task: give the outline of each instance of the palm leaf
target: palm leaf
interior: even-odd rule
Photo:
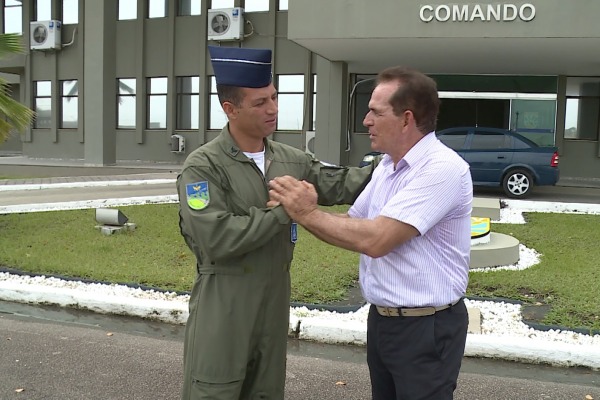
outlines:
[[[0,144],[8,138],[12,130],[22,131],[30,124],[33,119],[35,114],[32,110],[15,100],[10,95],[10,87],[5,80],[0,78],[0,118]],[[21,35],[17,34],[0,34],[0,59],[5,57],[23,52],[22,39]]]
[[[19,54],[24,52],[24,48],[22,44],[22,35],[11,33],[6,34],[0,34],[0,58],[3,58],[9,55]]]

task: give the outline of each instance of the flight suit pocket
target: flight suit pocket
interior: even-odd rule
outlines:
[[[243,380],[224,383],[217,383],[209,382],[198,379],[194,379],[193,381],[191,393],[192,394],[191,398],[200,400],[201,399],[211,400],[224,399],[236,399],[240,397]]]

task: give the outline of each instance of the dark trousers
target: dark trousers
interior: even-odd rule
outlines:
[[[468,324],[468,313],[462,300],[451,308],[440,311],[431,316],[413,317],[388,317],[379,315],[374,305],[370,307],[368,319],[367,342],[367,358],[370,374],[373,400],[452,400],[465,347]]]

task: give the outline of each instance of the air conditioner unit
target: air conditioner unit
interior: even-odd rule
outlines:
[[[243,15],[244,9],[240,7],[234,7],[236,8],[216,9],[212,9],[208,10],[208,40],[220,41],[237,40],[243,40],[244,36],[244,19]]]
[[[30,23],[30,50],[42,50],[61,49],[61,27],[62,25],[61,21],[55,20],[50,20],[46,21],[35,21]]]
[[[171,136],[171,143],[170,141],[171,152],[176,153],[184,153],[185,151],[185,138],[182,136],[178,134],[174,134],[172,135]]]
[[[315,131],[308,131],[306,132],[305,141],[305,152],[310,154],[314,156],[315,154]]]

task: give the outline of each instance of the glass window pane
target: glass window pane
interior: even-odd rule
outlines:
[[[184,93],[199,93],[199,77],[195,76],[196,77],[177,77],[177,93],[181,94]]]
[[[201,15],[201,0],[179,0],[179,5],[178,16],[196,15]]]
[[[482,150],[486,150],[506,148],[505,143],[505,134],[488,133],[490,134],[475,134],[472,139],[470,149],[473,150],[481,149]]]
[[[62,95],[65,96],[77,96],[78,94],[78,81],[76,80],[70,80],[68,81],[63,81],[62,84]]]
[[[218,99],[218,97],[216,94],[210,96],[210,106],[209,125],[209,129],[216,129],[220,130],[226,125],[227,121],[227,117],[222,108]]]
[[[62,24],[78,24],[78,0],[63,0],[62,19]]]
[[[301,130],[303,123],[303,104],[304,94],[279,94],[278,99],[279,111],[278,115],[277,128],[279,130]]]
[[[49,81],[37,81],[36,84],[36,96],[51,96],[51,82]]]
[[[135,96],[122,96],[119,98],[118,109],[118,122],[117,129],[135,129],[136,123],[136,100]]]
[[[148,93],[151,94],[166,94],[167,90],[168,78],[164,77],[159,77],[161,78],[148,78]]]
[[[279,0],[279,10],[288,10],[288,0]]]
[[[161,18],[167,16],[167,0],[149,0],[148,9],[148,18]]]
[[[600,104],[600,98],[584,98],[574,99],[567,99],[565,122],[565,128],[564,139],[571,139],[597,140],[598,136],[598,123]]]
[[[4,23],[4,33],[13,33],[22,34],[22,7],[20,6],[8,7],[8,2],[5,8]]]
[[[118,20],[129,20],[137,18],[137,0],[119,0]]]
[[[578,77],[574,78],[567,78],[566,96],[600,96],[600,79],[596,77]]]
[[[253,0],[249,1],[247,0],[245,3],[244,11],[247,12],[255,12],[268,11],[269,9],[269,0]]]
[[[289,92],[304,93],[304,75],[278,75],[278,90],[281,94],[281,92]]]
[[[153,95],[149,97],[147,129],[166,129],[166,107],[167,97],[164,95]]]
[[[35,103],[35,109],[36,117],[34,121],[34,128],[40,128],[45,129],[51,127],[51,98],[36,98]]]
[[[234,7],[234,0],[211,0],[211,3],[210,8],[216,9],[223,8],[230,8]]]
[[[176,129],[186,130],[199,128],[199,95],[181,95],[178,97],[177,112],[177,120]]]
[[[36,20],[39,21],[43,21],[50,20],[52,19],[51,12],[51,0],[36,0],[35,6],[36,16]]]
[[[456,133],[441,135],[438,137],[440,141],[450,148],[456,151],[461,150],[463,147],[467,136],[467,132],[458,132]]]
[[[217,92],[216,85],[216,80],[214,76],[211,76],[210,79],[210,91],[211,93],[215,93]]]
[[[61,125],[60,123],[61,128],[77,128],[78,114],[78,97],[67,97],[62,99],[62,106]]]
[[[135,78],[129,78],[127,79],[118,79],[118,86],[119,94],[130,94],[135,95],[136,93],[136,82]]]

